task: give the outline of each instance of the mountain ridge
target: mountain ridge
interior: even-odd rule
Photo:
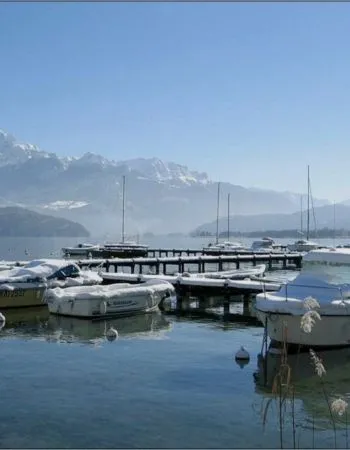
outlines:
[[[25,208],[15,207],[0,207],[0,236],[3,237],[89,237],[90,235],[89,231],[80,224],[66,219],[53,217],[53,216],[45,214],[40,214]]]
[[[18,143],[14,137],[8,133],[0,130],[0,205],[5,206],[15,205],[63,217],[84,224],[91,232],[120,234],[122,205],[121,180],[124,174],[127,179],[126,204],[126,227],[133,234],[150,231],[155,232],[187,232],[200,224],[208,221],[216,216],[217,181],[213,181],[207,173],[191,170],[187,166],[154,158],[136,158],[128,160],[110,160],[94,152],[85,152],[81,156],[61,157],[41,150],[35,145]],[[278,212],[289,213],[300,210],[300,194],[245,187],[221,181],[223,196],[229,193],[236,213],[244,215],[274,213]],[[315,199],[315,205],[322,205],[330,203],[325,199]]]

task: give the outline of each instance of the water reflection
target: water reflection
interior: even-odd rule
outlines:
[[[124,338],[138,337],[142,338],[157,338],[165,331],[169,331],[172,325],[161,312],[156,312],[148,314],[143,314],[126,317],[120,317],[108,320],[102,320],[96,321],[67,317],[50,315],[47,310],[42,309],[34,309],[8,312],[6,316],[6,324],[0,333],[0,338],[13,337],[40,338],[53,342],[79,342],[84,343],[97,344],[105,340],[107,331],[111,326],[118,331],[119,337]]]
[[[327,373],[321,377],[316,374],[315,367],[308,352],[288,355],[287,362],[290,369],[290,385],[294,387],[294,399],[301,402],[301,411],[306,415],[304,427],[311,428],[314,426],[319,429],[329,429],[333,426],[328,403],[339,397],[344,398],[350,405],[350,348],[321,351],[316,354],[321,358]],[[255,387],[255,391],[264,397],[273,398],[273,388],[276,377],[280,369],[283,355],[271,352],[268,352],[265,357],[259,354],[257,362],[258,370],[254,373]],[[345,425],[347,420],[345,415],[341,417],[334,415],[334,418],[338,426]]]

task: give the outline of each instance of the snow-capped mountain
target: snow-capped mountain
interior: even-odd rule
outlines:
[[[94,234],[114,233],[119,235],[121,212],[121,176],[126,175],[127,184],[126,199],[126,227],[132,233],[149,231],[156,232],[187,231],[215,218],[216,208],[217,182],[212,181],[206,173],[200,173],[173,162],[165,162],[155,158],[146,159],[142,158],[122,161],[111,161],[98,154],[86,153],[79,157],[62,158],[53,153],[43,152],[34,145],[17,143],[14,137],[0,130],[0,205],[18,205],[80,222]],[[287,193],[247,188],[222,182],[222,195],[231,194],[231,210],[233,214],[291,213],[300,210],[300,194]],[[315,205],[328,204],[326,200],[315,200]],[[225,216],[225,210],[220,213]]]
[[[117,164],[126,166],[131,170],[138,171],[141,175],[147,179],[165,183],[171,183],[175,186],[183,184],[189,185],[200,184],[207,185],[210,181],[207,174],[189,170],[186,166],[181,165],[171,162],[165,162],[157,158],[147,159],[143,158],[134,159],[120,162]]]

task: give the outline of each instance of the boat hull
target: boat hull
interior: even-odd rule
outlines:
[[[31,287],[16,287],[12,290],[0,289],[0,309],[11,308],[20,308],[27,307],[42,306],[46,305],[45,296],[46,286],[35,286]]]
[[[52,314],[75,317],[86,318],[99,318],[138,314],[143,313],[148,313],[157,310],[160,304],[168,295],[164,292],[156,292],[151,294],[147,293],[137,294],[124,298],[118,295],[107,298],[109,299],[99,298],[76,298],[73,296],[68,299],[58,299],[48,295],[47,300],[49,312]]]
[[[147,257],[148,255],[148,250],[146,249],[107,249],[103,249],[99,250],[94,250],[90,252],[93,258],[109,259],[114,258],[126,258]]]
[[[323,347],[321,348],[348,346],[350,345],[350,315],[322,315],[321,320],[317,320],[310,333],[304,332],[301,328],[301,315],[282,314],[275,312],[267,312],[256,309],[256,314],[258,318],[262,323],[267,325],[267,334],[272,341],[279,343],[285,342],[288,344],[299,345],[307,347]]]

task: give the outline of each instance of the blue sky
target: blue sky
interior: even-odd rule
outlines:
[[[306,165],[310,164],[314,196],[338,200],[350,198],[350,122],[350,4],[344,3],[38,3],[0,3],[0,126],[22,141],[35,143],[45,150],[64,155],[80,155],[89,150],[113,159],[155,156],[187,165],[193,169],[208,172],[211,178],[248,186],[300,192],[306,189]]]

